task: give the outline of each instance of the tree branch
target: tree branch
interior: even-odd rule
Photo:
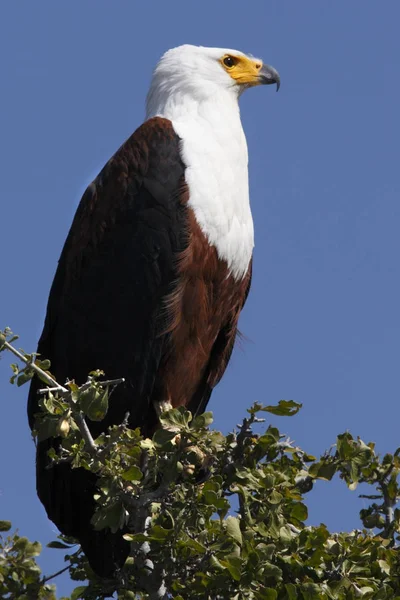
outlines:
[[[64,396],[71,396],[71,390],[60,384],[52,377],[35,363],[34,354],[28,358],[22,353],[15,348],[8,342],[4,340],[2,347],[8,350],[35,372],[43,380],[47,382],[49,387],[39,389],[37,393],[43,395],[50,392],[57,392]],[[87,424],[83,412],[74,412],[74,418],[87,448],[90,454],[97,456],[99,455],[98,448],[92,436]],[[118,379],[102,381],[96,383],[101,387],[108,387],[112,385],[117,385],[124,382],[125,378],[118,378]],[[83,392],[91,386],[93,380],[89,380],[78,389]]]
[[[97,445],[94,440],[88,427],[83,413],[79,412],[74,414],[74,418],[82,437],[84,440],[88,450],[90,454],[98,456],[98,449]]]
[[[68,565],[68,566],[49,576],[43,577],[41,581],[42,586],[43,585],[47,583],[49,581],[57,577],[70,569],[70,565]]]
[[[72,392],[61,385],[56,386],[51,388],[50,387],[39,389],[37,393],[40,394],[45,394],[49,392],[58,392],[69,395]],[[117,385],[125,382],[125,378],[117,378],[117,379],[101,381],[97,381],[96,384],[100,387],[116,386]],[[89,388],[93,381],[89,379],[86,383],[79,387],[79,391],[84,391]]]
[[[27,358],[10,344],[6,340],[3,344],[3,348],[4,347],[16,356],[23,362],[28,366],[34,370],[42,379],[46,380],[49,385],[55,387],[59,388],[64,393],[68,391],[67,389],[62,386],[47,373],[35,364],[33,357]]]

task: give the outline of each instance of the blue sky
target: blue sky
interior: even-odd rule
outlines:
[[[381,453],[398,447],[400,303],[399,262],[400,242],[399,113],[400,99],[399,34],[400,4],[395,0],[378,1],[262,1],[138,3],[132,1],[32,2],[7,0],[0,6],[0,45],[2,68],[0,127],[0,242],[1,272],[0,327],[9,326],[20,335],[20,346],[33,351],[42,327],[48,292],[64,240],[83,190],[117,148],[143,120],[145,96],[154,65],[165,49],[185,43],[236,48],[261,57],[280,71],[282,84],[279,94],[266,87],[248,91],[241,100],[242,119],[248,142],[251,199],[256,233],[253,287],[240,324],[247,339],[237,351],[209,406],[214,411],[216,427],[226,432],[236,426],[253,400],[272,403],[284,398],[303,402],[304,408],[293,420],[271,419],[310,453],[322,453],[344,429],[376,443]],[[11,359],[5,355],[0,364],[0,395],[3,417],[0,422],[1,477],[0,482],[0,519],[11,519],[21,533],[44,543],[55,537],[55,527],[49,522],[35,494],[34,451],[26,420],[26,388],[14,389],[7,384]],[[362,505],[356,494],[337,482],[318,486],[308,498],[311,523],[324,522],[333,530],[358,528],[358,511]],[[62,568],[62,552],[46,550],[41,563],[47,573]],[[64,577],[58,589],[65,594],[71,587]]]

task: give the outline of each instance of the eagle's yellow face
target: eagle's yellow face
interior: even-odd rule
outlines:
[[[272,75],[270,66],[264,65],[262,60],[241,54],[224,54],[219,61],[223,68],[238,85],[252,86],[275,82],[279,88],[279,82],[271,78],[278,75],[276,72]]]
[[[255,85],[262,84],[259,80],[259,75],[264,62],[260,60],[241,55],[237,55],[225,54],[220,60],[221,65],[230,76],[239,84]]]

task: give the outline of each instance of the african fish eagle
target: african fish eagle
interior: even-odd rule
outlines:
[[[167,51],[155,69],[147,98],[147,119],[117,151],[83,195],[64,246],[50,292],[44,328],[37,348],[41,356],[51,360],[51,371],[60,383],[73,378],[82,385],[90,371],[101,368],[109,379],[125,377],[125,384],[115,388],[105,420],[88,424],[94,438],[111,425],[121,423],[128,412],[130,427],[140,427],[144,435],[151,435],[157,426],[159,407],[168,402],[174,407],[184,405],[195,414],[204,411],[213,389],[223,376],[233,348],[239,315],[249,293],[253,244],[253,224],[249,201],[247,145],[240,118],[238,99],[244,90],[255,85],[281,83],[277,71],[260,60],[235,50],[184,45]],[[48,448],[58,446],[57,438],[37,443],[37,491],[49,517],[64,534],[78,538],[93,569],[101,576],[111,576],[127,557],[129,546],[120,533],[93,530],[90,522],[94,511],[95,476],[82,469],[72,469],[65,462],[49,468]],[[39,381],[32,380],[28,403],[29,422],[32,429],[38,408]]]

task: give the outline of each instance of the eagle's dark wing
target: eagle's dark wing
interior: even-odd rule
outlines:
[[[187,208],[181,201],[181,191],[184,184],[184,166],[180,158],[179,140],[169,120],[154,117],[146,122],[127,140],[84,193],[65,244],[50,293],[44,329],[37,350],[42,356],[51,360],[51,371],[61,384],[72,377],[80,384],[84,383],[90,371],[101,368],[109,379],[124,377],[127,382],[114,390],[106,418],[100,423],[88,423],[95,437],[112,424],[121,422],[128,411],[133,426],[142,426],[145,434],[156,425],[156,415],[150,399],[158,367],[167,339],[162,307],[164,297],[172,291],[176,277],[176,258],[187,246]],[[39,496],[49,516],[64,534],[78,537],[93,567],[104,575],[112,572],[116,564],[123,562],[129,547],[122,539],[103,532],[95,533],[89,524],[94,507],[95,478],[81,469],[71,470],[67,464],[48,469],[47,451],[54,440],[39,443],[37,454],[37,484]],[[32,428],[37,410],[37,391],[40,383],[33,379],[28,400],[29,421]]]

